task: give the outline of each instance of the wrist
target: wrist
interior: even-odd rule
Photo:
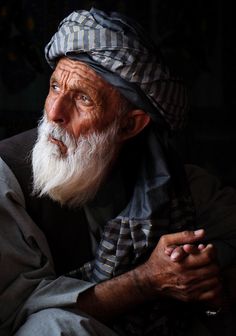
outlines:
[[[145,264],[142,265],[132,270],[132,277],[133,281],[137,294],[144,298],[145,299],[152,298],[153,296],[153,287],[151,283],[150,277],[148,276],[149,272]]]

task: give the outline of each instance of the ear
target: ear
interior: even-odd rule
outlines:
[[[135,110],[131,110],[128,114],[124,116],[122,121],[121,122],[121,128],[119,134],[119,141],[122,142],[136,135],[141,132],[150,121],[150,116],[142,110],[136,109]]]

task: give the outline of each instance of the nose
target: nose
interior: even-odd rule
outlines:
[[[67,97],[64,95],[59,95],[54,99],[53,99],[49,97],[47,98],[45,108],[46,106],[46,110],[48,121],[50,121],[63,126],[67,124],[69,120],[69,115],[68,111],[69,103]]]

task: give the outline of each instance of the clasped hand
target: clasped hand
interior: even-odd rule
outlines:
[[[146,283],[146,290],[150,291],[149,294],[154,294],[168,296],[186,302],[199,301],[207,303],[209,306],[217,308],[221,305],[222,297],[222,287],[219,267],[217,261],[215,247],[211,244],[204,245],[197,243],[204,238],[204,230],[198,230],[196,231],[185,231],[177,233],[164,235],[162,236],[147,262],[143,265],[145,268],[147,282]]]

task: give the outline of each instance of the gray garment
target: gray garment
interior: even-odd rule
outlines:
[[[83,318],[68,310],[68,306],[73,305],[76,301],[79,294],[94,285],[91,283],[63,276],[57,278],[54,271],[52,259],[46,239],[44,235],[27,214],[25,210],[24,198],[20,187],[16,179],[6,164],[0,158],[0,265],[1,269],[0,286],[0,336],[7,336],[12,335],[18,330],[17,335],[34,335],[34,328],[38,328],[43,319],[44,327],[49,329],[40,335],[73,335],[78,324],[85,323]],[[236,192],[231,188],[219,189],[219,182],[203,170],[189,165],[187,171],[191,189],[197,210],[198,226],[206,228],[208,237],[217,247],[220,263],[222,267],[229,265],[235,260],[236,248],[236,224]],[[83,332],[78,332],[77,335],[97,335],[85,328]],[[54,322],[56,326],[54,334],[50,329]],[[71,326],[68,332],[67,320]],[[46,322],[47,312],[52,312],[48,317]],[[91,319],[92,327],[96,323]],[[110,335],[104,331],[101,335]],[[86,319],[86,325],[91,320]],[[59,333],[57,328],[62,329]]]
[[[117,336],[115,332],[96,320],[83,314],[84,313],[79,314],[73,310],[65,309],[52,308],[50,309],[45,309],[30,315],[28,319],[24,325],[16,332],[15,336],[30,336],[34,335],[41,336],[62,336],[60,335],[75,336]]]
[[[0,159],[0,236],[0,265],[1,269],[0,286],[0,336],[8,336],[14,333],[28,316],[42,310],[50,308],[62,308],[75,303],[79,293],[94,285],[94,284],[63,276],[56,278],[52,260],[48,245],[44,235],[27,214],[25,210],[24,198],[18,182],[6,164]]]

